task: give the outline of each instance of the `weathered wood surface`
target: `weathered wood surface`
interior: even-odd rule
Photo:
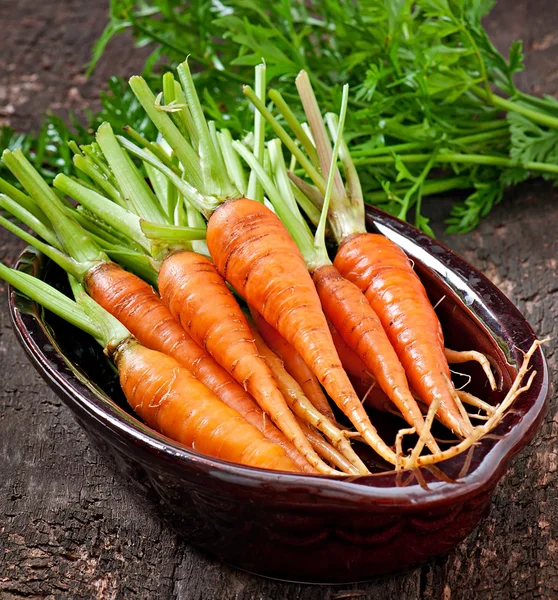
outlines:
[[[39,378],[17,345],[9,326],[5,291],[0,295],[0,598],[127,599],[177,598],[190,599],[331,599],[337,598],[418,599],[558,598],[558,417],[554,400],[537,440],[521,454],[497,490],[490,517],[473,535],[445,557],[405,575],[365,584],[336,587],[303,586],[264,580],[226,567],[183,543],[162,521],[139,506],[127,485],[121,482],[96,454],[66,408]],[[96,91],[112,70],[127,75],[140,67],[142,57],[133,53],[126,39],[114,42],[93,79],[86,82],[82,76],[90,45],[103,28],[106,14],[104,3],[81,0],[25,0],[15,3],[0,2],[0,116],[24,131],[38,126],[40,112],[50,106],[56,111],[95,105]],[[558,194],[543,182],[524,186],[510,194],[476,232],[464,237],[440,235],[450,246],[483,271],[519,306],[540,336],[558,337]],[[527,91],[556,94],[558,86],[558,17],[555,0],[500,0],[488,22],[491,34],[503,48],[514,38],[525,39],[528,70],[518,78]],[[437,232],[441,232],[450,199],[437,199],[429,206]],[[0,260],[12,261],[22,245],[0,232]],[[545,347],[552,371],[556,370],[555,342]]]

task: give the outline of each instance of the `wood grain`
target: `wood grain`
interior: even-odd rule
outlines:
[[[408,574],[364,584],[337,587],[296,585],[265,580],[229,568],[185,544],[153,514],[146,512],[128,488],[98,456],[67,410],[34,371],[16,343],[8,321],[5,288],[0,286],[0,525],[0,598],[7,600],[24,598],[73,599],[144,599],[333,600],[337,598],[390,599],[503,599],[558,598],[558,417],[554,398],[543,428],[533,444],[518,457],[496,493],[490,517],[474,534],[448,555]],[[140,69],[145,51],[137,55],[126,37],[113,42],[93,78],[85,82],[82,69],[89,57],[89,48],[104,26],[107,11],[104,3],[81,0],[23,0],[18,3],[0,2],[0,19],[3,23],[0,52],[0,117],[23,131],[38,127],[41,112],[49,107],[58,112],[95,107],[98,90],[110,73],[130,74]],[[491,278],[517,304],[540,336],[558,337],[558,194],[547,184],[537,181],[507,194],[503,202],[475,232],[466,236],[443,236],[443,222],[452,201],[448,198],[429,199],[427,208],[439,237]],[[486,25],[501,49],[515,38],[525,39],[528,69],[518,77],[524,90],[555,95],[558,89],[558,17],[555,0],[499,0]],[[22,246],[0,231],[0,260],[13,261]],[[556,373],[555,341],[546,347],[551,370]]]

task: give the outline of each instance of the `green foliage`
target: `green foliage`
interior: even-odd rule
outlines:
[[[425,168],[430,157],[443,149],[465,156],[463,161],[457,160],[447,167],[467,179],[474,191],[466,201],[456,206],[448,222],[451,231],[469,231],[501,198],[504,189],[532,175],[525,167],[530,162],[558,165],[558,130],[538,125],[513,109],[523,107],[558,119],[558,102],[551,98],[534,98],[515,89],[513,75],[524,68],[522,42],[513,42],[506,59],[492,44],[480,20],[493,8],[494,0],[280,0],[273,2],[254,0],[146,0],[110,0],[110,22],[92,51],[92,70],[113,36],[130,29],[138,46],[150,45],[153,49],[142,75],[152,84],[158,71],[175,67],[188,56],[205,111],[219,128],[226,127],[239,138],[252,128],[253,112],[242,93],[242,84],[252,84],[254,65],[265,60],[269,82],[289,101],[297,117],[303,117],[293,83],[301,68],[308,72],[322,111],[339,111],[342,85],[349,82],[352,100],[344,133],[356,157],[391,155],[408,170],[408,184],[438,175]],[[410,198],[390,191],[400,172],[394,165],[362,165],[359,170],[365,193],[404,218],[412,207],[416,224],[427,230],[427,219],[420,212],[423,185],[417,185]],[[102,96],[102,113],[89,116],[88,127],[80,129],[74,121],[78,143],[86,141],[87,131],[106,119],[116,130],[127,123],[150,140],[155,133],[137,102],[120,80],[111,80],[109,93]],[[2,145],[25,144],[37,166],[40,159],[47,174],[54,169],[68,171],[67,153],[61,148],[69,133],[55,117],[49,117],[37,139],[22,138],[9,131],[2,131]],[[489,89],[511,100],[506,122],[501,120],[501,109],[490,104]],[[481,169],[465,160],[469,154],[486,156],[492,167]],[[415,152],[427,156],[423,164],[405,164],[405,154]],[[546,173],[545,178],[556,180],[556,174]],[[378,190],[384,190],[383,200],[378,199]],[[502,155],[510,160],[502,166]]]

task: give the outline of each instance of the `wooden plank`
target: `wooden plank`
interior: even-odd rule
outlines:
[[[47,389],[18,347],[8,322],[5,289],[0,285],[0,512],[0,598],[137,599],[168,598],[201,599],[332,600],[336,598],[419,599],[558,598],[558,420],[555,399],[538,439],[518,458],[496,493],[490,518],[471,536],[449,555],[411,573],[370,583],[336,587],[296,585],[265,580],[231,569],[189,547],[153,514],[145,510],[130,489],[93,450],[84,434],[55,395]],[[0,93],[18,113],[5,109],[1,116],[23,130],[38,126],[40,112],[49,105],[62,112],[69,107],[95,106],[96,90],[114,68],[124,75],[139,70],[142,60],[131,51],[125,39],[114,42],[94,78],[85,84],[81,76],[91,42],[101,33],[106,14],[105,4],[75,0],[34,2],[25,0],[17,4],[0,6],[0,18],[5,25],[0,43]],[[518,305],[540,336],[558,336],[558,196],[549,185],[538,181],[511,192],[474,233],[466,236],[441,236],[450,246],[485,273]],[[491,34],[502,49],[517,37],[526,41],[527,69],[518,79],[528,92],[557,93],[558,17],[554,0],[501,0],[487,22]],[[429,200],[427,208],[440,235],[451,198]],[[21,245],[0,231],[0,260],[12,261]],[[555,342],[546,346],[551,370],[556,372]]]

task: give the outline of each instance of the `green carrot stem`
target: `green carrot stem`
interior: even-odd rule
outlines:
[[[260,113],[257,109],[254,113],[254,142],[253,153],[258,162],[263,163],[264,156],[265,134],[265,121]],[[266,71],[265,64],[260,64],[255,67],[255,92],[257,96],[261,101],[265,101],[266,87]],[[252,199],[263,202],[263,188],[259,182],[255,172],[251,170],[247,192],[247,196]]]
[[[198,149],[203,185],[201,191],[206,194],[210,194],[220,197],[230,197],[235,192],[220,161],[219,156],[211,138],[208,127],[190,71],[187,60],[178,66],[177,70],[187,101],[198,137]]]
[[[422,193],[422,186],[432,167],[435,161],[436,153],[434,152],[418,177],[406,192],[403,199],[403,203],[398,216],[401,220],[406,220],[412,196],[417,192],[420,200]],[[417,212],[417,219],[419,215]]]
[[[29,274],[8,267],[0,262],[0,278],[30,299],[93,337],[102,344],[99,334],[97,325],[89,318],[84,310],[75,302],[43,281]]]
[[[169,181],[163,174],[148,163],[143,162],[143,166],[147,175],[148,180],[161,207],[166,216],[167,221],[172,222],[174,204],[169,203],[169,189],[174,187],[169,185]]]
[[[84,156],[82,152],[77,143],[73,140],[69,140],[68,142],[68,146],[73,153],[75,155]]]
[[[224,159],[222,154],[220,145],[218,139],[218,133],[215,122],[211,120],[207,123],[211,139],[216,152],[217,159],[219,165],[224,166]]]
[[[125,248],[136,251],[144,251],[139,245],[106,222],[98,217],[82,205],[79,205],[66,211],[81,227],[91,235],[95,237],[96,242],[98,237],[103,240],[102,248],[105,248],[106,243],[116,247]]]
[[[336,163],[332,165],[331,160],[332,151],[331,145],[310,80],[306,71],[301,71],[296,79],[296,85],[300,96],[315,145],[322,174],[323,176],[327,172],[333,171],[331,177],[333,177],[331,194],[333,195],[335,201],[339,202],[345,196],[345,192],[342,180]]]
[[[126,205],[118,189],[109,182],[108,179],[97,170],[94,165],[81,155],[74,155],[73,162],[77,169],[86,175],[92,180],[94,184],[112,199],[112,201],[121,206]]]
[[[95,168],[99,170],[102,174],[112,185],[116,186],[117,182],[110,168],[107,163],[103,154],[97,143],[93,143],[88,145],[84,145],[81,147],[85,156]]]
[[[217,132],[217,137],[224,163],[234,185],[241,195],[246,196],[248,187],[245,173],[237,153],[232,149],[232,135],[227,128]]]
[[[108,259],[104,253],[75,221],[65,213],[65,206],[25,157],[19,148],[12,152],[5,150],[2,156],[3,161],[17,178],[29,194],[45,214],[66,252],[78,263],[90,266]]]
[[[549,115],[501,97],[493,93],[489,93],[485,90],[476,86],[469,88],[474,94],[490,103],[494,106],[510,112],[515,112],[524,116],[536,123],[552,128],[558,128],[558,118]]]
[[[520,103],[526,103],[527,105],[534,106],[540,110],[552,116],[558,115],[558,106],[555,104],[550,102],[545,97],[541,98],[522,92],[518,92],[517,96]]]
[[[189,227],[194,228],[202,229],[202,228],[206,229],[207,227],[205,220],[199,211],[189,203],[185,202],[186,209],[187,223]],[[211,257],[205,240],[193,240],[191,243],[193,251],[206,256]]]
[[[209,196],[205,196],[195,187],[183,179],[177,176],[173,171],[169,169],[153,155],[147,151],[143,150],[124,138],[119,137],[119,143],[133,155],[156,168],[160,171],[173,183],[180,193],[204,215],[209,217],[212,213],[221,203],[222,199]]]
[[[0,179],[0,192],[8,196],[24,208],[36,218],[46,225],[48,225],[48,219],[44,213],[30,197],[8,182],[1,178]]]
[[[317,227],[320,220],[321,212],[313,202],[309,199],[307,195],[300,190],[293,182],[291,188],[297,203],[303,211],[312,224]],[[321,197],[320,205],[323,205],[323,197]]]
[[[354,159],[361,157],[370,157],[394,153],[399,154],[428,148],[433,145],[433,141],[427,141],[423,142],[409,142],[407,143],[386,145],[378,148],[363,149],[355,148],[351,153]],[[509,125],[504,120],[498,129],[465,136],[458,137],[447,141],[451,146],[472,145],[509,136]]]
[[[363,220],[364,216],[363,195],[360,180],[350,152],[342,136],[341,138],[339,152],[340,159],[343,167],[346,183],[348,190],[348,198],[345,199],[348,206],[349,204],[355,220]],[[331,113],[327,113],[326,118],[331,135],[334,139],[337,135],[339,126],[337,115]]]
[[[104,122],[99,128],[96,135],[97,140],[125,198],[134,207],[134,211],[141,217],[154,222],[165,222],[165,216],[155,196],[140,173],[118,141],[109,123]]]
[[[79,184],[72,180],[64,174],[58,174],[54,180],[53,184],[55,187],[74,199],[105,222],[110,224],[145,250],[149,252],[151,249],[151,244],[141,230],[139,217],[107,199],[103,196]]]
[[[337,167],[337,159],[339,154],[348,104],[349,92],[349,87],[346,83],[343,87],[342,103],[341,106],[337,135],[332,153],[331,153],[326,190],[320,219],[315,236],[314,244],[318,252],[327,257],[327,251],[325,243],[325,231],[328,218],[330,203],[335,185],[336,177],[341,187],[341,192],[344,191],[340,176]],[[320,117],[321,125],[325,132],[325,127]]]
[[[22,206],[4,194],[0,194],[0,206],[33,231],[46,242],[52,246],[60,250],[60,242],[51,228],[45,225],[31,213]]]
[[[175,165],[174,165],[169,157],[159,144],[150,141],[136,131],[130,126],[127,125],[123,127],[123,131],[129,135],[136,143],[152,152],[156,157],[168,167],[175,171],[176,175],[181,175],[180,169]]]
[[[433,179],[425,181],[422,188],[422,196],[434,195],[457,189],[465,189],[473,186],[469,177],[451,177],[449,178]],[[368,192],[365,197],[367,203],[372,204],[388,200],[388,194],[382,190]],[[407,193],[409,187],[396,185],[391,188],[394,193],[399,195]]]
[[[155,97],[148,85],[142,77],[134,76],[128,81],[131,88],[151,120],[178,158],[184,169],[185,175],[195,188],[200,188],[203,184],[203,180],[199,173],[200,169],[199,158],[196,152],[183,136],[170,117],[166,114],[156,109],[155,104]]]
[[[269,97],[273,102],[305,150],[310,160],[316,168],[319,168],[319,161],[315,146],[310,138],[306,133],[304,129],[278,90],[273,89],[268,92]]]
[[[520,164],[502,156],[450,153],[437,153],[435,160],[435,164],[454,163],[488,165],[505,168],[515,168],[520,167],[528,170],[546,173],[558,174],[558,165],[554,165],[549,163],[531,162]],[[353,162],[357,165],[393,164],[396,159],[392,156],[380,156],[361,159],[357,159]],[[432,154],[410,154],[401,156],[401,159],[406,163],[417,164],[428,162]]]
[[[285,130],[279,123],[267,108],[263,102],[261,102],[252,89],[248,86],[244,86],[243,90],[245,94],[254,105],[261,113],[280,139],[290,152],[294,155],[301,166],[321,192],[325,194],[325,188],[326,184],[322,176],[310,161],[304,154]]]
[[[206,236],[206,227],[199,228],[187,227],[172,225],[165,225],[148,222],[141,220],[141,229],[148,239],[167,242],[174,242],[198,240],[205,240]]]
[[[165,103],[168,104],[167,100],[167,96],[174,100],[175,104],[180,106],[180,110],[171,112],[172,117],[180,130],[184,132],[185,137],[193,148],[197,149],[199,144],[198,135],[196,131],[192,116],[186,101],[183,90],[179,82],[174,80],[174,75],[168,71],[163,78],[163,84],[165,83],[165,79],[169,74],[172,78],[174,91],[170,89],[170,77],[167,86],[167,92],[163,86],[165,97]]]
[[[10,221],[0,216],[0,225],[15,235],[47,256],[67,272],[79,278],[84,276],[90,268],[95,265],[86,263],[78,263],[54,247],[39,240],[20,228]]]

